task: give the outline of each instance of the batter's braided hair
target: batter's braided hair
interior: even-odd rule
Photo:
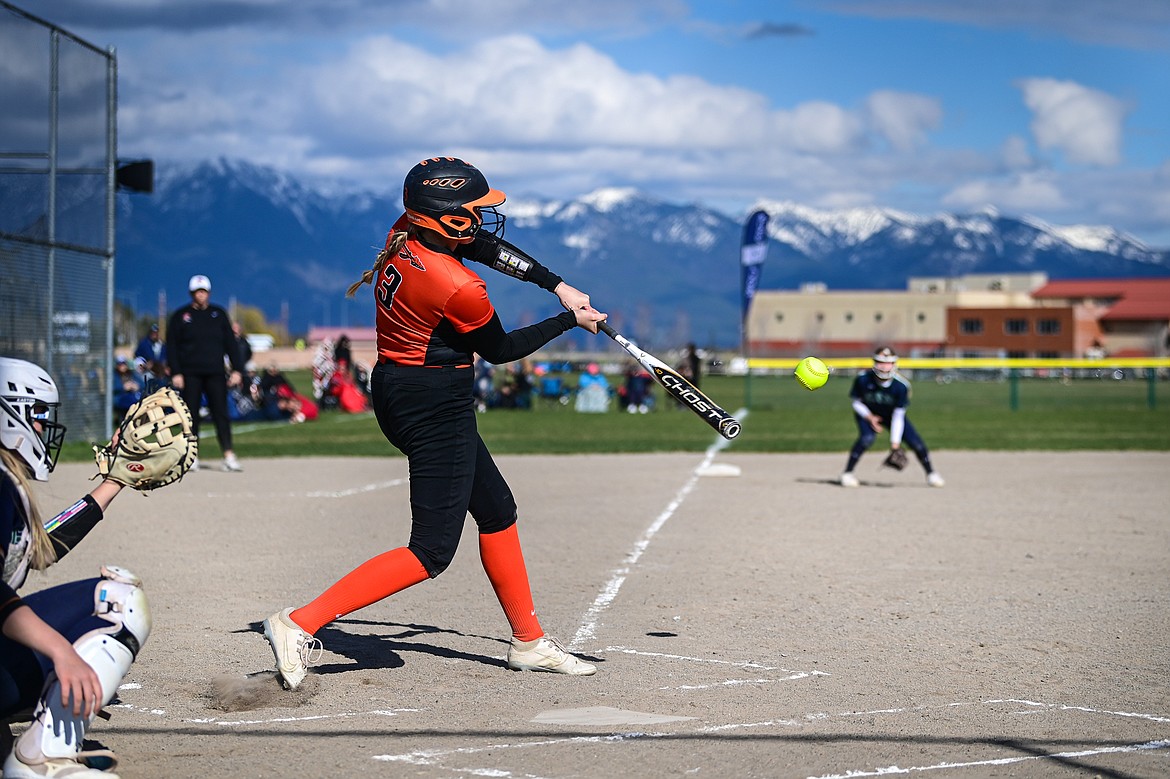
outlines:
[[[373,266],[363,272],[361,279],[350,286],[347,291],[347,297],[352,298],[360,287],[366,284],[372,284],[375,278],[379,276],[387,263],[398,253],[408,236],[407,231],[392,231],[388,236],[385,246],[376,257]]]

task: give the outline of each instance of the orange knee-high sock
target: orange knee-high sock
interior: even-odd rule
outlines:
[[[342,578],[309,604],[292,612],[290,616],[293,621],[308,633],[315,634],[319,628],[338,618],[383,599],[428,578],[428,573],[416,556],[406,547],[391,550],[369,560]]]
[[[505,530],[478,536],[482,564],[513,631],[513,636],[520,641],[533,641],[545,635],[536,616],[525,564],[519,541],[516,524]]]

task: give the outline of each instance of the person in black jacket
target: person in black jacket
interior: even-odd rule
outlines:
[[[167,355],[173,385],[192,411],[194,433],[198,436],[200,423],[199,409],[205,396],[224,458],[222,467],[224,471],[239,472],[242,468],[233,450],[228,405],[228,387],[240,385],[244,369],[229,316],[224,309],[209,302],[211,284],[207,276],[197,274],[190,279],[189,286],[192,302],[170,314],[167,334]],[[225,359],[231,364],[231,376],[225,376]]]

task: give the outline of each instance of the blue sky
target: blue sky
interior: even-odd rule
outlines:
[[[878,206],[923,214],[993,208],[1058,224],[1111,224],[1158,248],[1170,245],[1170,0],[694,0],[579,0],[571,3],[548,0],[48,0],[21,6],[118,54],[120,79],[119,156],[181,161],[227,156],[378,190],[396,190],[406,170],[420,158],[437,154],[463,155],[512,196],[572,197],[603,187],[633,187],[666,201],[703,203],[736,216],[763,199],[827,208]]]

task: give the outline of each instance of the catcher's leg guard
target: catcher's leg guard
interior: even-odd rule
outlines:
[[[152,622],[149,608],[140,578],[125,569],[113,566],[102,566],[101,571],[102,578],[95,589],[95,615],[111,623],[115,627],[101,631],[111,635],[130,650],[135,658],[150,634]]]
[[[102,687],[101,707],[109,703],[150,632],[152,619],[139,578],[119,567],[102,567],[102,576],[95,588],[95,615],[110,623],[110,627],[92,630],[76,640],[74,646],[78,654],[98,675]],[[108,772],[88,769],[80,763],[87,756],[100,757],[112,765],[116,760],[110,752],[86,753],[82,751],[85,734],[95,715],[79,716],[73,714],[71,702],[63,707],[61,700],[61,686],[54,673],[50,674],[30,726],[18,739],[4,766],[4,776],[52,776],[56,775],[110,777]]]

